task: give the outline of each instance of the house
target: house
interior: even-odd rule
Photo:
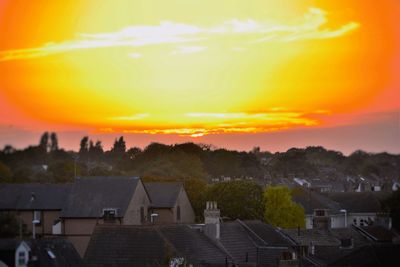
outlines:
[[[175,223],[194,223],[195,219],[195,215],[192,207],[186,192],[184,188],[183,183],[177,182],[153,182],[149,183],[143,183],[149,195],[151,200],[151,204],[149,209],[149,213],[154,215],[152,217],[152,222],[156,224]]]
[[[61,213],[63,235],[64,235],[73,243],[80,255],[84,254],[91,235],[96,225],[104,224],[138,225],[147,223],[148,217],[148,208],[150,204],[150,199],[141,180],[137,177],[90,177],[86,178],[77,178],[72,187]]]
[[[391,228],[391,221],[389,217],[384,214],[380,203],[380,199],[384,199],[386,195],[384,192],[346,192],[344,193],[331,193],[324,195],[331,199],[339,204],[341,209],[346,213],[346,225],[365,226],[375,224],[385,224],[387,228]]]
[[[386,244],[380,244],[372,244],[361,247],[355,250],[343,257],[337,259],[329,264],[328,266],[341,267],[345,266],[360,267],[372,267],[379,266],[392,267],[396,267],[399,265],[400,245]]]
[[[369,241],[360,233],[352,227],[348,228],[322,229],[289,229],[281,230],[297,244],[299,253],[304,261],[309,263],[306,265],[317,266],[325,266],[337,259],[345,256],[357,249],[365,245],[369,245]]]
[[[286,229],[281,231],[297,244],[297,249],[303,265],[314,266],[396,266],[392,264],[383,264],[385,262],[390,263],[390,261],[376,257],[375,252],[382,253],[382,247],[388,248],[389,253],[381,254],[393,259],[397,256],[392,254],[395,251],[399,252],[400,237],[395,231],[379,226],[366,226],[362,227],[354,225],[346,228],[324,229]],[[371,255],[365,255],[366,258],[357,263],[350,258],[362,252],[370,251]]]
[[[180,224],[164,225],[131,226],[121,225],[98,225],[93,234],[84,257],[85,262],[90,266],[165,266],[172,260],[180,261],[184,259],[188,266],[225,266],[225,262],[228,261],[227,255],[217,245],[212,243],[204,234],[188,225]]]
[[[293,201],[299,204],[304,208],[305,214],[305,223],[306,229],[312,229],[316,228],[320,229],[339,228],[345,227],[345,213],[342,209],[339,204],[326,196],[305,188],[301,187],[296,187],[293,191],[292,197]]]
[[[278,230],[259,221],[245,221],[221,222],[220,213],[215,202],[208,202],[205,212],[205,224],[177,224],[136,226],[114,225],[97,225],[88,245],[84,258],[90,266],[159,266],[172,261],[186,263],[186,266],[247,266],[298,266],[299,262],[295,248],[295,243]]]
[[[37,237],[48,236],[55,234],[61,234],[59,227],[59,220],[62,208],[72,187],[72,184],[0,184],[0,212],[14,213],[27,227],[27,231],[31,233],[34,232]]]
[[[85,266],[83,261],[71,243],[64,239],[58,238],[45,238],[43,239],[20,240],[12,239],[0,239],[0,266],[3,267],[60,267],[81,267]]]

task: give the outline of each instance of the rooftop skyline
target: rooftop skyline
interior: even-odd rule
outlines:
[[[377,3],[356,0],[327,2],[314,0],[290,1],[186,1],[177,0],[165,2],[124,0],[116,1],[76,1],[64,4],[40,0],[33,2],[5,0],[0,3],[0,146],[10,144],[19,148],[36,143],[42,131],[55,131],[60,135],[60,147],[76,150],[83,135],[102,140],[107,149],[117,136],[124,135],[129,146],[144,146],[153,141],[167,143],[195,142],[212,144],[230,149],[247,150],[259,145],[263,150],[280,151],[293,147],[320,145],[347,153],[360,149],[372,152],[386,151],[400,154],[400,75],[400,27],[396,20],[400,15],[400,3],[394,0],[387,0]]]

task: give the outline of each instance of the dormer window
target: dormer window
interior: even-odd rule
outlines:
[[[103,217],[104,221],[110,222],[115,221],[115,220],[117,216],[117,209],[115,208],[104,208],[103,211]]]
[[[25,266],[26,262],[26,255],[24,251],[22,251],[18,253],[18,266]]]

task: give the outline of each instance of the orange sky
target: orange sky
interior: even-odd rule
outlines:
[[[214,143],[228,148],[249,149],[256,144],[265,149],[280,150],[291,146],[324,145],[344,150],[362,148],[373,151],[385,150],[399,152],[400,68],[400,2],[396,0],[370,1],[351,0],[323,1],[302,0],[218,1],[138,1],[134,0],[102,1],[8,1],[1,0],[0,6],[0,145],[10,143],[20,147],[35,139],[42,130],[56,130],[65,136],[64,147],[75,149],[82,134],[88,134],[112,141],[115,136],[123,133],[134,144],[143,146],[150,141],[161,141],[169,143],[188,141]],[[330,132],[342,133],[344,139],[332,143]],[[369,132],[361,144],[353,141],[364,131]],[[383,143],[375,139],[386,139]]]

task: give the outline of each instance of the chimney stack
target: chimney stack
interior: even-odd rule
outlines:
[[[205,234],[210,238],[214,240],[220,238],[220,211],[217,206],[217,202],[210,201],[206,201],[206,209],[204,210],[205,228]]]

